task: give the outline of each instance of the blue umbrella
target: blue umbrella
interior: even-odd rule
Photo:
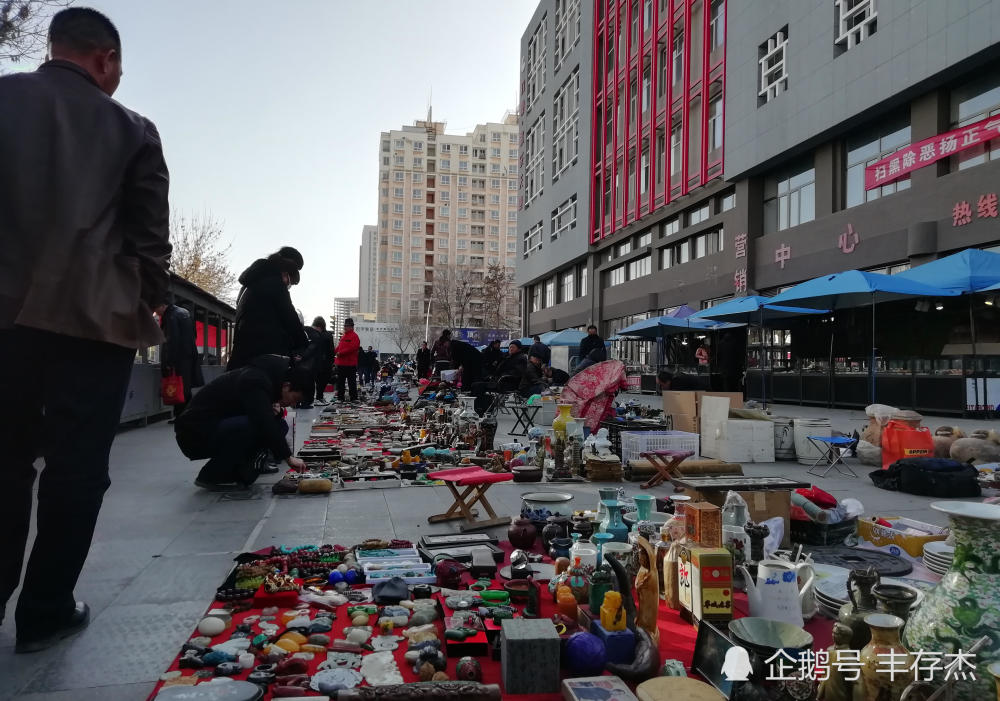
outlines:
[[[721,323],[702,319],[684,318],[679,318],[668,316],[659,316],[637,322],[617,332],[617,336],[627,336],[644,338],[654,340],[661,340],[668,336],[700,330],[708,331],[735,327],[740,325]],[[659,347],[658,354],[662,355],[662,347]]]
[[[575,329],[563,329],[565,330],[548,332],[540,336],[541,341],[547,345],[552,346],[577,346],[587,335],[586,333]]]
[[[875,317],[876,303],[915,297],[955,296],[960,293],[893,276],[855,270],[850,270],[840,273],[823,276],[801,283],[770,299],[770,304],[779,306],[788,303],[814,308],[835,310],[870,305],[872,310],[872,342],[870,364],[871,403],[875,403],[876,396],[875,379],[875,365],[876,351],[875,334],[876,330]]]
[[[808,308],[779,306],[769,304],[772,298],[755,295],[750,295],[729,300],[694,314],[691,318],[700,319],[710,318],[719,321],[734,321],[749,324],[757,322],[763,330],[766,321],[806,314],[821,314],[829,311]],[[764,354],[766,350],[762,345],[761,352],[761,385],[762,395],[761,399],[766,409],[765,367]],[[747,351],[747,366],[749,369],[749,345]]]
[[[904,279],[964,293],[983,291],[1000,287],[1000,254],[974,249],[968,249],[958,253],[921,265],[893,276],[895,278]]]

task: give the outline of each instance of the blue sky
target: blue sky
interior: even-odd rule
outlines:
[[[424,117],[432,90],[435,118],[448,121],[448,131],[464,133],[480,122],[500,120],[505,110],[516,108],[520,40],[537,0],[361,0],[354,2],[324,0],[80,0],[106,13],[116,23],[123,37],[124,75],[116,99],[151,118],[160,130],[171,175],[171,205],[186,213],[209,211],[223,223],[233,246],[229,264],[238,273],[255,258],[286,244],[300,248],[306,260],[301,284],[292,290],[293,299],[307,318],[331,313],[333,296],[357,296],[358,254],[362,224],[377,222],[378,133]]]

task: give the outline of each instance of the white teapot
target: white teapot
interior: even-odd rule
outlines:
[[[809,567],[806,563],[794,564],[779,560],[764,560],[758,563],[756,584],[745,567],[741,567],[746,585],[751,616],[777,620],[801,627],[804,625],[803,612],[803,600],[811,594],[814,581],[814,574],[811,567],[808,568],[808,575],[800,588],[799,583],[799,568]]]

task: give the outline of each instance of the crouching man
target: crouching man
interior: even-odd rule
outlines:
[[[289,358],[277,355],[263,355],[252,359],[245,367],[225,373],[205,386],[192,398],[183,414],[177,418],[174,426],[177,443],[184,455],[192,460],[209,458],[195,481],[196,486],[213,490],[238,488],[252,484],[267,467],[268,451],[294,469],[301,470],[306,466],[300,459],[293,457],[285,439],[287,426],[278,414],[281,407],[292,406],[300,402],[314,380],[309,368],[290,366]]]

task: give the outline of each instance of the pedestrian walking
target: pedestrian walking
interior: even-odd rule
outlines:
[[[349,387],[351,401],[358,401],[357,374],[358,356],[361,346],[360,340],[354,329],[353,319],[348,317],[344,321],[344,332],[336,348],[335,363],[337,370],[337,397],[340,402],[345,401],[345,382]]]
[[[361,381],[362,385],[370,385],[374,384],[377,372],[378,356],[377,352],[373,350],[373,346],[368,346],[367,351],[359,351],[359,359],[358,366],[361,377]]]
[[[265,355],[251,360],[246,366],[223,374],[204,387],[191,401],[187,409],[175,422],[175,436],[182,453],[191,460],[210,458],[201,469],[195,481],[196,486],[209,490],[238,489],[253,483],[261,473],[267,471],[268,451],[293,469],[302,470],[306,466],[299,458],[293,457],[285,438],[287,425],[280,416],[280,408],[299,403],[306,392],[312,389],[314,381],[313,371],[301,364],[292,365],[288,357]]]
[[[330,381],[332,373],[333,355],[333,337],[326,329],[325,318],[317,316],[309,327],[304,327],[308,340],[308,345],[301,359],[303,366],[312,371],[314,379],[314,386],[308,389],[298,407],[305,409],[312,408],[313,402],[322,406],[328,405],[324,398],[326,386]]]
[[[426,341],[423,341],[416,354],[417,378],[426,378],[430,376],[431,360],[431,352]]]
[[[119,33],[107,16],[89,8],[69,8],[54,14],[48,32],[49,59],[36,70],[0,76],[0,384],[6,400],[0,404],[0,442],[4,447],[0,532],[4,535],[4,555],[0,559],[0,615],[20,582],[31,512],[36,457],[45,458],[37,490],[36,533],[15,611],[17,653],[43,650],[88,625],[90,609],[73,594],[89,550],[109,478],[109,454],[121,414],[137,348],[159,345],[164,340],[152,311],[165,312],[170,252],[168,190],[169,177],[156,127],[149,120],[111,99],[122,78],[122,51]]]
[[[232,370],[242,367],[255,357],[266,354],[289,356],[301,356],[308,344],[302,322],[292,303],[289,292],[290,287],[299,282],[303,259],[299,251],[287,245],[265,258],[257,259],[238,277],[242,287],[238,296],[231,354],[227,369]]]
[[[160,359],[161,373],[164,378],[175,374],[181,378],[185,401],[173,405],[173,418],[168,423],[172,423],[184,410],[191,397],[193,388],[204,386],[201,362],[196,343],[195,325],[190,313],[185,309],[173,303],[172,293],[170,299],[160,317],[160,326],[165,338],[160,348]]]

